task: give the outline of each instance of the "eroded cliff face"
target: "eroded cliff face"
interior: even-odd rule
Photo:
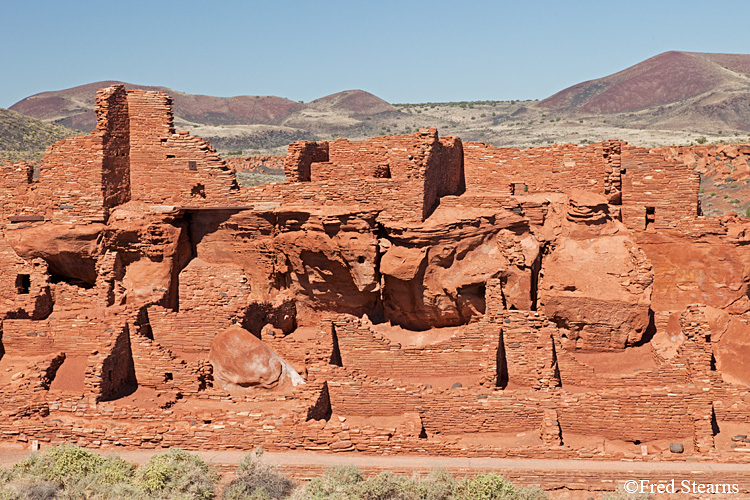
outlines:
[[[426,223],[379,223],[377,211],[277,209],[265,212],[228,210],[206,211],[155,210],[133,201],[114,210],[107,225],[88,227],[85,234],[75,228],[57,237],[46,226],[16,233],[12,242],[23,255],[39,256],[71,277],[82,276],[80,269],[64,262],[91,259],[85,281],[106,288],[104,304],[130,305],[136,308],[155,306],[182,311],[200,310],[200,304],[212,302],[211,295],[225,296],[221,308],[228,321],[253,322],[253,330],[261,329],[263,321],[248,319],[254,311],[248,304],[260,304],[292,298],[295,316],[282,329],[288,332],[297,324],[313,324],[325,314],[347,313],[387,322],[415,331],[479,322],[486,310],[486,282],[497,278],[501,285],[502,307],[509,310],[541,310],[567,332],[565,336],[576,348],[601,349],[623,348],[639,342],[649,326],[653,275],[651,264],[626,227],[609,216],[606,200],[581,192],[576,197],[559,197],[541,207],[545,215],[535,223],[513,210],[438,210]],[[43,230],[46,238],[36,237]]]
[[[485,314],[485,284],[491,278],[503,278],[507,308],[529,308],[532,302],[532,267],[540,248],[531,234],[527,223],[515,213],[503,210],[497,213],[476,211],[454,215],[454,219],[445,211],[438,211],[427,224],[398,227],[387,227],[381,245],[385,251],[380,263],[380,271],[383,275],[383,300],[386,320],[412,330],[425,330],[436,327],[455,326],[477,321]]]
[[[644,231],[637,236],[637,243],[649,257],[653,264],[655,273],[654,286],[654,302],[653,307],[655,311],[665,311],[683,308],[692,303],[700,303],[730,311],[736,314],[742,314],[750,311],[750,300],[748,300],[748,280],[750,276],[750,257],[744,244],[740,245],[728,238],[717,235],[703,235],[698,237],[672,232],[649,233]]]

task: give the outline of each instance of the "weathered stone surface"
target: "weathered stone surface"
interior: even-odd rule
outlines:
[[[542,261],[539,289],[539,308],[562,328],[568,331],[563,337],[578,349],[619,349],[638,343],[643,337],[651,323],[650,309],[654,275],[650,261],[634,240],[630,231],[620,223],[609,218],[603,198],[578,191],[572,199],[578,199],[569,206],[588,207],[584,216],[568,217],[574,224],[564,225],[561,234],[554,239]]]
[[[750,278],[750,257],[743,247],[732,244],[715,235],[708,235],[697,238],[688,235],[670,232],[649,233],[643,232],[636,235],[636,240],[654,266],[654,298],[652,306],[655,311],[664,310],[679,310],[693,303],[701,303],[739,313],[750,311],[750,300],[748,300],[748,282]]]
[[[96,279],[95,263],[100,250],[99,246],[101,234],[105,227],[101,224],[75,225],[46,224],[7,232],[6,237],[17,254],[23,258],[29,260],[36,258],[42,258],[48,263],[51,272],[72,279],[77,279],[92,285]]]
[[[256,386],[268,389],[276,387],[285,382],[289,382],[296,386],[300,381],[299,375],[271,349],[255,336],[238,325],[234,325],[213,337],[209,359],[213,367],[214,382],[221,388],[232,392]]]
[[[496,214],[488,213],[459,217],[452,221],[441,220],[439,210],[432,222],[419,226],[395,227],[389,231],[389,240],[393,243],[382,258],[380,269],[384,276],[383,301],[386,319],[410,329],[417,330],[465,324],[479,319],[485,312],[484,282],[507,271],[515,296],[523,295],[515,281],[522,281],[514,273],[498,242],[498,231],[518,223],[518,218],[511,212]],[[522,302],[528,304],[528,297]]]

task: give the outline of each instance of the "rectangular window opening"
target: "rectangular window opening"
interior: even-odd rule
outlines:
[[[19,274],[16,278],[15,284],[16,290],[18,294],[29,294],[30,290],[30,274]]]

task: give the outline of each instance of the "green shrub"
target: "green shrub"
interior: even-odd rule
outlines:
[[[530,487],[518,487],[519,495],[519,500],[547,500],[548,498],[546,492],[541,488],[537,486]]]
[[[698,144],[705,144],[707,140],[706,141],[706,137],[702,136],[698,138],[694,141]]]
[[[513,484],[497,473],[490,473],[488,474],[481,474],[471,478],[464,478],[458,481],[454,490],[454,497],[464,500],[516,500],[519,494],[518,490]]]
[[[424,479],[417,483],[415,488],[417,495],[405,498],[412,498],[422,500],[447,500],[453,498],[452,494],[455,487],[455,481],[451,474],[442,469],[435,469]]]
[[[115,499],[126,498],[137,499],[144,498],[131,483],[135,468],[134,465],[117,457],[105,457],[71,444],[65,444],[51,448],[42,454],[35,454],[14,466],[12,470],[3,473],[0,482],[6,483],[0,491],[0,499],[9,498],[17,498],[40,499],[44,498],[71,499]]]
[[[357,467],[351,466],[340,466],[338,467],[328,468],[321,477],[313,478],[302,490],[302,496],[294,498],[309,500],[347,500],[352,498],[350,495],[364,479],[362,473]]]
[[[55,482],[36,479],[18,479],[0,487],[0,500],[50,500],[59,498],[58,494],[61,488],[60,485]]]
[[[238,476],[228,484],[222,496],[223,500],[274,500],[286,498],[295,488],[295,482],[283,475],[277,468],[262,462],[262,448],[258,448],[254,453],[248,453],[238,467]]]
[[[97,454],[87,450],[71,444],[64,444],[52,448],[41,454],[35,454],[14,466],[13,471],[20,477],[37,478],[64,484],[74,479],[96,473],[105,466],[106,460]]]
[[[77,500],[81,499],[96,500],[151,500],[152,496],[144,492],[129,481],[112,484],[103,483],[97,476],[89,475],[83,477],[77,478],[69,482],[59,494],[55,498],[58,500]]]
[[[192,499],[208,499],[213,498],[213,490],[218,478],[217,473],[198,456],[177,448],[166,453],[152,456],[148,462],[137,469],[135,476],[134,484],[147,493],[173,499],[181,498]]]
[[[378,475],[367,479],[358,483],[355,491],[349,492],[355,494],[356,498],[363,500],[389,500],[397,497],[399,486],[400,478],[389,472],[383,472]]]

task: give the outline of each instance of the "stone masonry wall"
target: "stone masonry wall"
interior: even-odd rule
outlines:
[[[440,196],[462,193],[464,188],[462,145],[460,139],[448,137],[440,139],[435,128],[420,130],[417,134],[371,138],[363,141],[340,139],[331,142],[309,143],[301,141],[291,144],[285,164],[287,184],[278,187],[284,203],[303,204],[309,200],[321,205],[348,204],[367,206],[377,205],[386,208],[393,219],[424,220],[434,208]],[[309,185],[296,183],[310,181]]]
[[[499,325],[470,325],[456,332],[450,339],[421,348],[404,347],[372,331],[370,327],[362,324],[361,320],[348,317],[342,317],[332,322],[338,341],[342,364],[350,370],[365,373],[371,376],[398,379],[410,378],[417,374],[426,381],[433,377],[443,377],[447,373],[454,372],[488,381],[493,380],[496,369],[495,361],[500,331]]]
[[[683,223],[693,221],[698,215],[698,200],[701,176],[690,167],[673,160],[666,159],[663,155],[650,153],[649,149],[624,146],[622,152],[622,167],[625,172],[622,177],[622,222],[631,229],[644,229],[648,226],[654,229],[674,228]]]
[[[129,330],[125,324],[116,329],[112,329],[113,337],[106,343],[100,346],[96,353],[89,356],[84,381],[87,392],[93,395],[99,401],[105,401],[115,397],[128,386],[135,386],[136,382],[133,359],[131,350]]]
[[[104,202],[102,178],[104,151],[104,139],[101,131],[95,130],[91,135],[64,139],[50,146],[41,161],[39,179],[33,185],[20,212],[12,215],[21,216],[43,216],[48,220],[63,223],[105,222],[108,212]]]
[[[21,318],[40,319],[48,315],[52,308],[52,304],[47,263],[43,259],[38,259],[28,262],[17,255],[4,236],[0,236],[0,318]]]
[[[96,98],[97,130],[103,134],[102,184],[104,200],[104,205],[109,208],[117,206],[130,200],[130,133],[127,94],[124,87],[120,85],[98,90]]]
[[[98,349],[102,344],[106,344],[115,337],[122,327],[124,320],[118,315],[102,318],[95,314],[89,315],[84,312],[71,317],[56,318],[53,316],[35,321],[28,319],[7,319],[2,322],[2,341],[6,351],[16,356],[34,356],[40,353],[51,352],[65,352],[68,356],[72,355],[87,356]]]
[[[607,195],[617,190],[619,171],[617,163],[619,141],[609,141],[585,146],[569,145],[558,145],[525,149],[501,148],[478,142],[467,142],[464,146],[464,157],[467,192],[471,194],[475,191],[511,191],[511,185],[515,183],[525,184],[529,193],[540,192],[568,192],[575,188],[590,191],[598,194]],[[516,196],[523,195],[523,192],[512,192]]]
[[[10,216],[19,215],[26,213],[30,215],[32,211],[26,209],[28,193],[32,180],[34,169],[34,165],[27,163],[19,163],[0,166],[0,219],[3,223],[7,223]]]
[[[314,162],[325,162],[329,161],[329,145],[327,141],[317,142],[296,141],[289,145],[288,154],[284,162],[284,168],[287,182],[309,182],[311,179],[311,164]]]
[[[132,90],[127,93],[130,135],[130,171],[133,200],[156,204],[193,205],[209,205],[228,204],[239,192],[233,173],[208,142],[196,137],[191,137],[187,131],[174,132],[172,105],[172,99],[163,93]]]

